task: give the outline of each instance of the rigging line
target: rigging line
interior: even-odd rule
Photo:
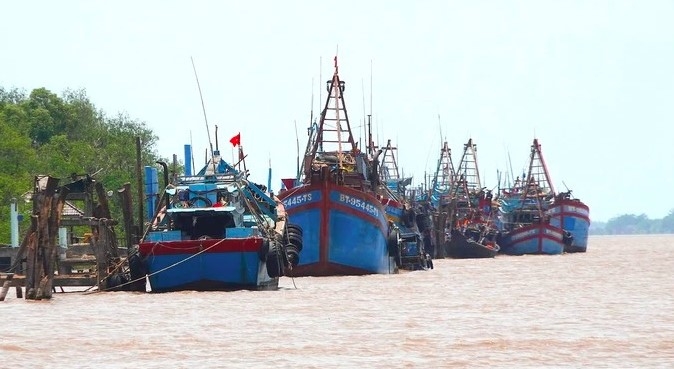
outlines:
[[[362,92],[363,106],[363,129],[364,137],[367,137],[366,129],[366,125],[365,123],[367,115],[366,112],[366,108],[365,93],[364,82],[362,78],[361,81]],[[362,152],[363,150],[362,143],[360,148]]]
[[[373,113],[373,73],[372,60],[370,60],[370,115],[374,114]]]
[[[246,204],[261,230],[264,230],[266,236],[270,236],[274,232],[269,225],[262,217],[259,213],[261,212],[260,205],[257,201],[255,202],[256,208],[253,207],[250,201],[245,194],[243,189],[238,181],[234,183]]]
[[[296,120],[294,121],[294,125],[296,140],[296,154],[297,152],[296,161],[296,180],[299,181],[301,173],[300,172],[300,145],[298,133]],[[313,118],[313,108],[312,110],[312,120]],[[313,91],[312,93],[312,101],[313,99]],[[312,102],[312,107],[313,105],[313,100]],[[311,126],[311,122],[310,120],[310,124]]]
[[[189,158],[185,158],[186,162],[186,166],[190,166],[190,173],[194,174],[195,163],[194,156],[194,148],[193,141],[192,132],[190,129],[190,153],[191,157]]]
[[[322,57],[323,56],[319,57],[319,84],[318,82],[319,98],[318,103],[320,109],[320,105],[322,102],[322,89],[321,87],[323,82],[322,81]],[[322,116],[322,111],[320,113]],[[310,124],[312,123],[311,121]]]
[[[207,135],[211,152],[211,156],[213,156],[213,145],[211,141],[210,132],[208,124],[206,112],[202,93],[194,61],[192,57],[191,56],[191,60],[193,68],[198,89],[204,117],[206,127]],[[213,160],[214,174],[215,172],[215,164]]]

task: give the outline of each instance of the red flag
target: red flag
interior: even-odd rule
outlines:
[[[295,187],[295,178],[283,178],[281,180],[284,187],[289,190]]]
[[[230,139],[230,143],[235,147],[240,144],[241,140],[240,142],[241,136],[239,132],[238,134],[234,136]]]

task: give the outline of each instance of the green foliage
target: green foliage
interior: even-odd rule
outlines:
[[[128,181],[135,187],[136,181],[136,137],[141,137],[141,165],[153,165],[158,158],[154,150],[157,140],[155,134],[142,122],[133,119],[124,114],[108,117],[89,100],[84,90],[68,90],[59,96],[44,88],[34,89],[28,96],[24,91],[16,89],[8,90],[0,87],[0,174],[0,243],[9,242],[9,203],[12,198],[20,199],[20,210],[27,220],[31,210],[30,204],[23,204],[22,195],[32,190],[32,182],[35,175],[48,175],[62,179],[62,184],[67,183],[73,174],[90,174],[107,189],[115,191]],[[114,197],[110,202],[114,216],[121,220]]]
[[[674,233],[674,209],[672,209],[667,216],[661,219],[650,219],[644,214],[639,215],[631,214],[620,215],[611,219],[605,223],[592,223],[590,230],[591,234],[617,235],[626,234],[646,234],[655,233],[659,234],[668,233]]]

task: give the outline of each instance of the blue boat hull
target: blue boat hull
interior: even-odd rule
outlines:
[[[182,290],[196,290],[203,291],[207,290],[274,289],[278,288],[278,278],[269,278],[266,274],[266,268],[259,258],[257,252],[249,252],[245,253],[207,253],[190,258],[191,254],[178,254],[151,256],[147,258],[146,265],[148,271],[150,284],[152,292],[164,292]]]
[[[308,185],[296,187],[279,195],[289,216],[303,231],[303,244],[302,257],[299,265],[293,269],[292,276],[364,275],[369,274],[386,274],[396,272],[395,260],[388,254],[387,241],[388,227],[384,208],[374,196],[346,187],[326,182],[315,185]]]
[[[547,224],[531,224],[502,234],[498,242],[501,253],[512,255],[537,254],[551,254],[549,255],[562,254],[564,251],[564,239],[562,230]]]
[[[261,238],[245,238],[195,240],[153,241],[139,244],[139,253],[142,259],[144,270],[147,274],[152,292],[163,292],[183,290],[192,290],[205,291],[209,290],[274,289],[278,287],[278,277],[271,278],[268,274],[266,263],[261,261],[261,253],[266,253]]]
[[[562,200],[557,202],[549,209],[550,221],[551,225],[561,228],[570,233],[573,237],[572,242],[565,247],[565,252],[586,252],[587,248],[590,222],[589,215],[589,208],[583,203],[577,200]]]

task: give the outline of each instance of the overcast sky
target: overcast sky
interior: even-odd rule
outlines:
[[[303,151],[314,93],[314,115],[319,111],[319,87],[325,99],[324,81],[330,77],[333,57],[338,51],[341,78],[347,82],[345,97],[354,133],[360,138],[364,114],[372,109],[376,137],[381,144],[390,137],[399,148],[398,158],[405,175],[414,175],[416,184],[423,180],[424,172],[433,172],[440,153],[440,130],[452,149],[456,166],[464,144],[471,136],[476,143],[482,177],[489,189],[497,186],[496,172],[509,170],[508,154],[517,173],[527,167],[531,141],[538,137],[556,189],[565,190],[564,184],[590,206],[592,219],[603,221],[624,213],[646,214],[652,218],[662,218],[674,207],[670,192],[674,187],[674,1],[278,1],[12,1],[3,5],[0,26],[0,86],[27,89],[44,87],[58,94],[68,88],[85,89],[93,102],[111,116],[121,111],[147,124],[159,137],[158,153],[166,157],[181,153],[191,137],[196,152],[203,153],[209,144],[190,57],[194,57],[210,126],[218,124],[221,150],[230,155],[229,139],[239,131],[253,179],[266,184],[268,158],[273,166],[273,189],[279,189],[281,177],[293,177],[296,169],[296,122]]]

